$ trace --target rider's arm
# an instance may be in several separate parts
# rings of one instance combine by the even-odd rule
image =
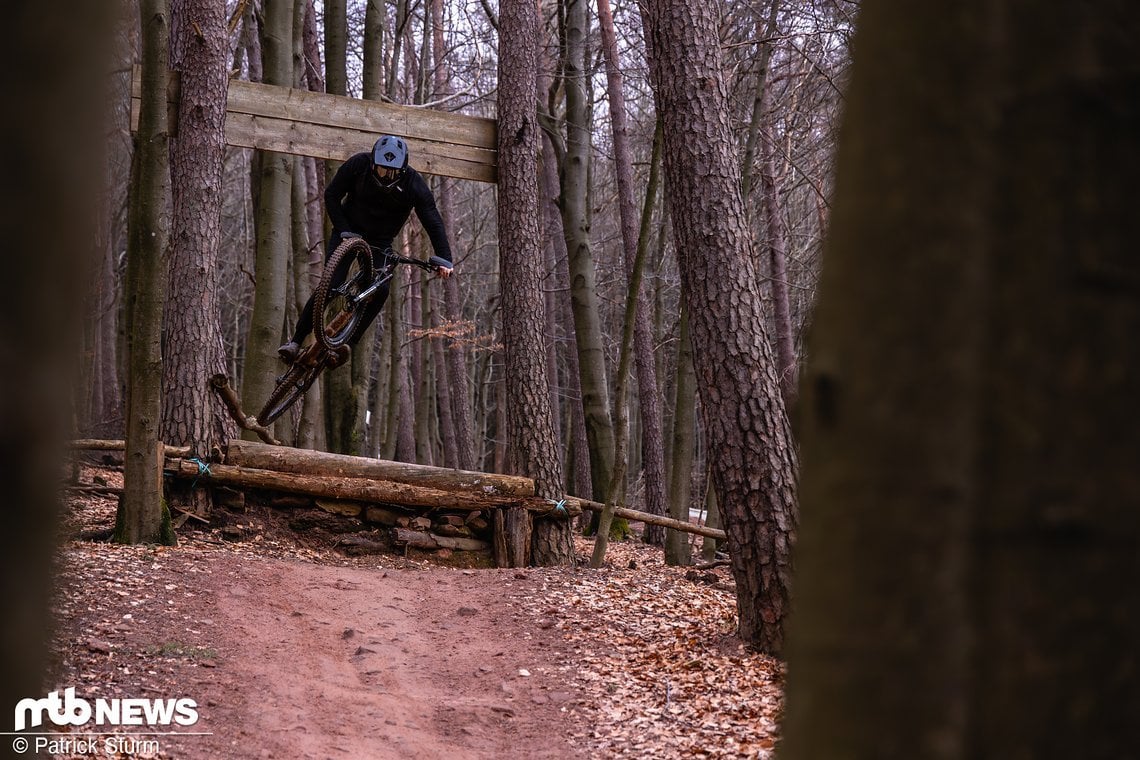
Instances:
[[[342,199],[349,193],[355,180],[361,170],[362,161],[367,172],[370,160],[367,153],[361,153],[353,156],[343,163],[325,189],[324,198],[326,211],[334,229],[342,231],[354,231],[341,203]]]
[[[443,220],[436,206],[435,199],[423,178],[417,174],[412,177],[411,189],[416,214],[431,241],[435,255],[450,262],[453,260]]]

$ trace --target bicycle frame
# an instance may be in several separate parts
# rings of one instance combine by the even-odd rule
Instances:
[[[354,284],[354,280],[349,280],[333,290],[345,299],[347,308],[351,311],[355,309],[358,303],[365,302],[370,299],[375,292],[394,277],[397,265],[402,264],[414,265],[429,271],[434,271],[448,262],[434,256],[428,261],[400,256],[394,253],[390,247],[382,249],[369,244],[374,260],[377,255],[383,257],[383,264],[376,268],[372,282],[362,290],[354,296],[348,293],[350,286]]]
[[[278,380],[273,391],[256,419],[259,425],[269,425],[301,398],[324,369],[338,366],[348,358],[349,347],[344,344],[348,334],[339,336],[335,344],[329,344],[325,337],[341,332],[354,322],[353,312],[375,296],[376,292],[393,278],[397,266],[401,264],[414,265],[429,271],[452,267],[449,261],[433,256],[427,261],[399,256],[388,248],[382,249],[368,245],[373,258],[373,279],[355,296],[350,292],[361,283],[363,269],[334,289],[325,278],[317,289],[319,303],[324,303],[324,294],[331,292],[343,299],[341,310],[319,334],[313,333],[314,341],[306,346],[296,360]],[[381,258],[377,267],[377,253]],[[326,277],[329,270],[326,262]]]

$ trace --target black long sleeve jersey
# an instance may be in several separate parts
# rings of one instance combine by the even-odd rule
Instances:
[[[436,206],[435,199],[422,175],[409,166],[394,188],[383,188],[372,171],[370,154],[359,152],[343,163],[325,190],[325,205],[336,234],[347,231],[361,234],[372,246],[383,247],[390,246],[414,210],[430,239],[436,256],[452,261],[452,256],[444,224]]]

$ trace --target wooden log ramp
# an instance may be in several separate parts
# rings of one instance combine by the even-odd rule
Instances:
[[[209,464],[193,458],[187,448],[166,446],[165,473],[177,479],[281,495],[270,500],[270,504],[311,507],[341,518],[357,519],[389,529],[391,543],[397,548],[411,548],[438,552],[490,550],[497,566],[515,566],[525,563],[531,518],[566,519],[586,511],[601,511],[603,504],[569,496],[559,504],[535,495],[534,480],[522,477],[395,462],[234,439],[221,449]],[[614,511],[619,517],[724,540],[724,531],[620,507]],[[71,443],[74,449],[122,450],[123,441],[83,440]]]

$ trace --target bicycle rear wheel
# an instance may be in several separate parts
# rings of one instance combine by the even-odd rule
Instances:
[[[326,363],[322,360],[310,366],[294,363],[278,381],[274,390],[256,419],[260,425],[267,426],[272,423],[294,404],[309,389],[320,374]]]
[[[317,340],[330,351],[346,343],[354,333],[362,317],[362,309],[356,304],[355,297],[372,283],[373,267],[371,250],[366,242],[359,238],[349,238],[336,248],[326,264],[321,279],[314,294],[314,333]],[[346,273],[344,279],[333,284],[339,269]]]

